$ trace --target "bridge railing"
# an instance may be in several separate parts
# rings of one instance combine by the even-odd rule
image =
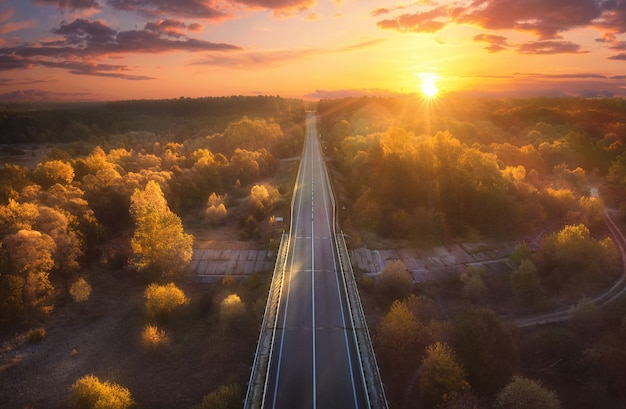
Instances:
[[[333,234],[343,283],[347,298],[348,307],[357,351],[359,358],[361,376],[367,392],[367,404],[369,409],[388,409],[388,404],[378,366],[363,308],[361,303],[357,285],[344,237],[343,232],[337,233],[337,210],[332,187],[326,166],[323,166],[326,181],[330,195],[333,217]]]
[[[280,300],[280,293],[284,277],[285,266],[290,238],[288,234],[283,233],[276,259],[276,263],[271,282],[267,301],[258,340],[250,377],[247,387],[246,397],[244,403],[244,409],[260,408],[264,400],[264,396],[266,391],[267,379],[276,330],[277,311]]]

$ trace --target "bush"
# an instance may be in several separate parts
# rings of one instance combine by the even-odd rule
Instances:
[[[404,299],[412,293],[413,279],[403,262],[399,260],[393,260],[388,262],[376,280],[376,288],[379,294],[389,302],[396,300],[400,300]]]
[[[166,285],[150,284],[145,293],[146,304],[145,305],[148,317],[159,319],[166,319],[170,317],[174,310],[189,303],[189,299],[185,296],[184,292],[177,287],[173,282]]]
[[[159,329],[156,325],[147,325],[142,333],[142,343],[147,349],[152,350],[158,350],[165,347],[169,346],[169,338],[164,330]]]
[[[232,384],[230,385],[223,385],[215,391],[210,393],[205,396],[200,404],[194,407],[194,409],[238,409],[242,407],[243,394],[240,386],[236,384]]]
[[[26,336],[27,342],[32,343],[40,342],[44,340],[46,336],[46,332],[44,328],[40,327],[38,328],[31,329],[27,332]]]
[[[70,400],[73,407],[79,409],[123,409],[132,407],[134,403],[128,390],[116,384],[107,382],[102,382],[96,377],[92,375],[86,375],[75,382],[71,388],[71,395]]]
[[[75,302],[83,302],[88,300],[91,293],[92,289],[88,282],[81,277],[75,282],[71,286],[69,292]]]

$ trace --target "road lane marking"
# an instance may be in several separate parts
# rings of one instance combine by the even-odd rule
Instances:
[[[352,359],[349,346],[348,333],[345,320],[345,312],[341,295],[341,288],[339,282],[339,273],[337,270],[337,262],[336,258],[338,255],[333,248],[333,262],[337,289],[337,293],[340,305],[341,315],[342,327],[346,329],[344,332],[344,339],[346,348],[346,352],[348,356],[348,363],[351,380],[351,383],[355,408],[359,408],[355,381],[352,363]],[[331,217],[328,211],[328,196],[329,188],[322,189],[322,194],[326,216],[327,224],[329,232],[333,231],[330,222]],[[318,160],[323,174],[324,168],[321,168],[323,164],[320,159],[321,153],[318,153]],[[323,177],[321,179],[322,185],[326,185],[327,179]]]

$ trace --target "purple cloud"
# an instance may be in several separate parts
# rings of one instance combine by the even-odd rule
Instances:
[[[56,6],[60,10],[77,10],[96,9],[101,10],[102,6],[100,2],[96,0],[33,0],[33,3],[37,5]]]
[[[403,32],[412,32],[431,33],[439,31],[447,24],[448,19],[447,6],[439,6],[428,11],[409,14],[402,14],[394,18],[386,19],[378,22],[377,26],[383,29],[391,29]],[[444,21],[440,21],[443,17]]]
[[[115,9],[139,14],[151,18],[157,17],[158,18],[170,17],[197,18],[220,21],[232,17],[232,12],[231,7],[223,8],[217,5],[219,2],[198,0],[108,0],[108,4]],[[229,4],[223,2],[219,4]]]
[[[521,54],[547,55],[556,54],[570,54],[587,53],[587,51],[580,51],[580,45],[567,41],[532,41],[534,42],[529,42],[519,45],[517,51]]]
[[[174,29],[184,27],[184,24],[173,20],[167,20],[147,24],[144,30],[117,31],[112,29],[102,21],[91,21],[78,19],[70,23],[63,23],[51,32],[62,37],[62,39],[34,44],[25,44],[13,47],[0,48],[0,70],[20,69],[40,66],[64,69],[73,74],[109,77],[131,80],[145,80],[153,78],[130,74],[131,68],[121,65],[100,64],[98,60],[114,55],[141,53],[157,54],[175,51],[202,52],[223,52],[243,50],[239,47],[231,44],[217,43],[187,37],[180,33],[172,34]]]
[[[484,48],[491,53],[493,53],[505,50],[509,47],[507,37],[497,35],[485,34],[478,34],[473,37],[474,42],[485,42],[489,44]]]

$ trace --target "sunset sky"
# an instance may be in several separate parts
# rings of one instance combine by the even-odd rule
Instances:
[[[384,95],[419,92],[422,77],[435,78],[441,94],[465,93],[490,96],[567,95],[626,95],[626,0],[429,0],[402,2],[369,0],[0,0],[0,100],[101,100],[142,99],[261,94],[312,99],[353,95]]]

